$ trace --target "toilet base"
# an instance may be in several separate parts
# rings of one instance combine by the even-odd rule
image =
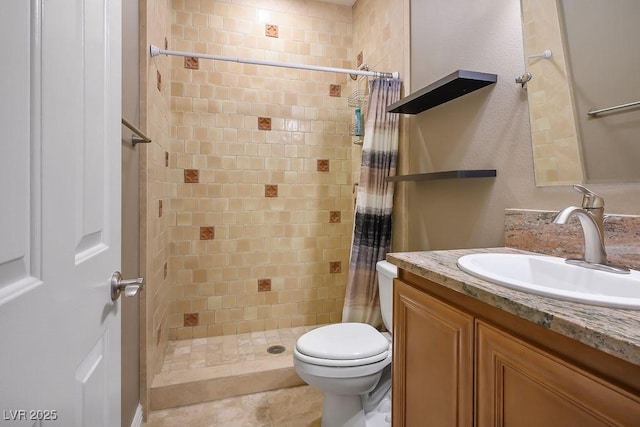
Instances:
[[[350,396],[331,394],[325,394],[324,399],[321,423],[322,427],[391,427],[391,390],[388,390],[385,396],[374,409],[365,414],[363,409],[362,396]]]
[[[365,421],[365,416],[360,395],[340,395],[329,393],[324,393],[323,409],[321,423],[321,427],[367,427]]]
[[[365,423],[366,427],[391,427],[391,389],[389,389],[384,397],[376,407],[375,409],[365,414]]]
[[[391,370],[389,365],[383,372],[380,380],[374,389],[369,393],[358,395],[345,395],[325,392],[323,396],[324,400],[321,424],[322,427],[391,427],[391,411],[392,407],[391,396]]]

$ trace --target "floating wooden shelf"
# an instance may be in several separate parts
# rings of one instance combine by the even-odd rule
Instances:
[[[477,178],[496,177],[497,173],[495,169],[490,169],[488,170],[458,170],[437,172],[402,175],[394,176],[385,178],[387,182],[412,181],[425,181],[432,180],[455,179]]]
[[[463,70],[459,70],[435,82],[387,107],[387,111],[391,113],[416,114],[424,111],[479,89],[486,86],[497,82],[497,75],[485,73]]]

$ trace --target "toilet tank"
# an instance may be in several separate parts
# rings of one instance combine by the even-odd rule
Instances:
[[[376,267],[378,274],[378,281],[380,304],[382,314],[383,322],[388,331],[392,332],[393,300],[393,280],[397,275],[397,267],[385,260],[377,262]]]

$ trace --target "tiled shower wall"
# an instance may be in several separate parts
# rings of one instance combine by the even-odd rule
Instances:
[[[172,194],[171,177],[166,161],[166,154],[170,148],[170,60],[165,57],[150,58],[146,53],[150,43],[164,48],[165,39],[170,33],[171,5],[170,0],[140,0],[140,34],[141,52],[145,52],[140,61],[140,86],[141,94],[140,125],[153,142],[136,146],[140,159],[140,271],[145,279],[144,291],[140,293],[140,346],[141,402],[147,409],[149,398],[148,391],[154,374],[160,371],[169,334],[167,328],[171,294],[167,272],[169,252],[169,228],[171,217],[167,215],[167,204]]]
[[[166,211],[170,219],[169,270],[172,298],[168,325],[171,339],[212,336],[340,321],[347,276],[353,212],[352,179],[352,140],[347,131],[354,110],[347,108],[348,75],[175,57],[171,59],[171,147],[168,158],[173,192]],[[349,68],[356,66],[352,48],[352,8],[322,2],[295,0],[217,1],[173,0],[170,49],[242,57]]]

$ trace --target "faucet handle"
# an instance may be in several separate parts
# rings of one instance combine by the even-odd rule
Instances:
[[[583,196],[582,207],[585,209],[604,208],[604,199],[585,187],[578,184],[573,185],[574,190],[584,195]]]

